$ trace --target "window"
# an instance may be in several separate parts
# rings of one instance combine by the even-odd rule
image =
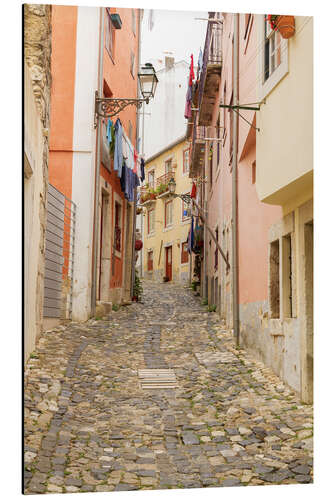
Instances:
[[[132,11],[132,30],[134,35],[136,35],[136,14],[135,9],[131,9]]]
[[[147,229],[148,235],[152,234],[155,230],[155,211],[154,209],[150,209],[149,211],[148,209],[148,214],[147,221],[148,227]]]
[[[279,264],[280,259],[279,256],[279,239],[270,244],[270,257],[269,264],[270,262],[269,285],[269,291],[271,318],[280,318],[280,293]]]
[[[187,248],[187,242],[183,242],[181,245],[181,264],[183,264],[188,263],[189,259],[189,254]]]
[[[165,174],[169,174],[167,173],[172,172],[172,160],[170,159],[165,162]]]
[[[121,250],[121,207],[120,203],[116,202],[115,203],[115,218],[114,239],[114,247],[116,251],[120,252]]]
[[[172,224],[172,201],[170,201],[165,203],[165,227],[170,227]]]
[[[131,74],[134,79],[135,71],[135,55],[131,50],[130,70]]]
[[[282,38],[279,32],[272,30],[266,16],[263,15],[261,21],[261,29],[259,29],[260,44],[263,48],[262,55],[259,59],[260,69],[260,77],[258,88],[258,96],[260,100],[264,99],[288,72],[288,40]]]
[[[282,272],[283,280],[283,315],[290,318],[294,316],[293,312],[293,276],[292,253],[292,243],[291,234],[285,235],[282,240],[282,246],[283,268]]]
[[[182,212],[181,220],[184,221],[189,219],[190,217],[188,213],[189,213],[189,204],[186,203],[182,200],[181,204]],[[190,195],[190,193],[185,193],[188,195]]]
[[[213,147],[211,142],[210,144],[209,153],[208,157],[209,163],[209,172],[210,188],[212,188],[213,180]]]
[[[148,172],[148,187],[150,188],[154,188],[155,182],[154,183],[155,179],[155,172],[156,171],[152,170]]]
[[[152,271],[153,269],[153,251],[148,251],[147,254],[147,265],[148,271]]]
[[[189,172],[189,149],[187,149],[183,151],[183,172],[184,174]]]
[[[279,32],[272,30],[269,23],[265,21],[264,49],[264,81],[266,81],[278,67],[281,63],[281,36]]]
[[[114,56],[114,50],[115,32],[111,19],[111,17],[108,10],[107,11],[107,15],[105,41],[105,46],[111,58],[115,57]]]

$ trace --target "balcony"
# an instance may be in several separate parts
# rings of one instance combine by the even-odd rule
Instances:
[[[217,35],[216,29],[212,28],[212,25],[209,23],[206,36],[203,60],[203,65],[200,79],[198,103],[200,109],[199,114],[199,121],[197,125],[206,126],[211,124],[214,107],[218,96],[221,77],[222,65],[222,52],[217,42],[217,47],[215,47],[214,39]],[[220,40],[218,36],[216,40]]]
[[[192,154],[190,169],[189,174],[190,177],[195,177],[199,175],[204,165],[205,149],[205,142],[204,137],[205,139],[206,130],[204,126],[195,125],[193,129]]]
[[[168,184],[172,177],[173,178],[175,174],[175,170],[176,166],[174,164],[173,167],[171,171],[157,178],[156,187],[156,193],[158,198],[167,197],[170,193],[169,194]]]
[[[140,203],[142,206],[146,206],[152,204],[150,203],[156,202],[156,193],[151,184],[140,188]]]

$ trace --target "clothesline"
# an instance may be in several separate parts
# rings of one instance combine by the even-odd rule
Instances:
[[[121,188],[125,195],[125,198],[129,201],[134,201],[134,191],[140,184],[139,178],[143,182],[145,177],[144,168],[144,160],[134,147],[123,129],[120,119],[118,118],[114,124],[109,118],[108,120],[106,130],[106,137],[109,145],[110,153],[113,157],[113,167],[120,181]]]

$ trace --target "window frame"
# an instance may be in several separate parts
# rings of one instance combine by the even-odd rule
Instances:
[[[151,208],[147,210],[147,235],[150,236],[155,233],[155,208]],[[151,216],[153,216],[153,218],[151,221]]]
[[[112,61],[114,61],[115,45],[115,30],[113,27],[112,21],[111,19],[111,15],[108,9],[106,7],[107,17],[107,29],[105,35],[105,47]]]
[[[154,254],[153,250],[148,250],[147,253],[147,270],[150,271],[148,272],[153,271],[153,262]]]
[[[173,200],[170,200],[165,202],[165,223],[164,225],[165,229],[172,227],[173,223]],[[168,206],[170,206],[170,217],[171,221],[168,222],[167,220]]]
[[[190,148],[187,148],[183,150],[183,174],[187,174],[189,171],[189,158]],[[186,165],[185,158],[186,153],[188,154],[187,163],[187,167],[185,170],[185,163]]]
[[[187,249],[187,242],[185,241],[186,242],[181,242],[181,264],[188,264],[189,262],[189,253]],[[187,259],[183,260],[183,256],[185,256],[186,254],[186,258]],[[184,250],[184,246],[186,246],[186,250]]]
[[[270,34],[271,30],[266,19],[268,15],[261,15],[258,22],[259,30],[259,45],[265,48],[259,60],[259,72],[258,95],[260,100],[264,99],[285,76],[289,73],[288,39],[281,38],[280,49],[281,47],[281,62],[265,80],[265,54],[266,28]],[[261,22],[259,21],[261,16]]]

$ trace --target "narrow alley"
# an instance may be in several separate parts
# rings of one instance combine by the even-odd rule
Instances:
[[[254,360],[242,349],[236,350],[231,331],[224,330],[217,313],[210,313],[190,289],[171,283],[144,282],[143,302],[121,307],[105,317],[81,323],[71,322],[43,333],[27,365],[25,376],[25,472],[25,493],[108,491],[273,484],[312,483],[312,406],[302,404],[293,392],[277,378],[269,368]],[[160,373],[160,383],[153,379],[154,373]]]

